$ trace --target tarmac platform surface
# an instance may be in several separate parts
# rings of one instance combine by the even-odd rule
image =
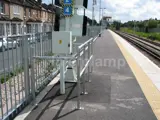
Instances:
[[[26,120],[157,120],[156,116],[155,116],[138,83],[128,64],[125,59],[115,41],[109,31],[104,31],[102,37],[99,37],[95,43],[94,50],[94,66],[93,72],[91,76],[91,83],[87,83],[87,90],[89,94],[81,96],[81,107],[85,108],[82,110],[76,110],[77,94],[76,89],[76,85],[72,83],[66,83],[66,95],[60,95],[59,91],[59,84],[56,84],[40,103],[27,117]]]

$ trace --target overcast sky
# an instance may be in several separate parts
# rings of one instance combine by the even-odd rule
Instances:
[[[112,16],[114,20],[115,19],[120,20],[123,22],[125,22],[131,20],[144,20],[150,18],[156,18],[160,19],[160,0],[102,0],[102,7],[105,8],[104,13],[105,16]],[[99,1],[101,0],[97,0],[97,5],[95,7],[95,17],[98,22],[99,20]],[[91,13],[92,7],[92,0],[88,0],[89,2],[88,6],[88,10],[87,14],[91,19],[92,15],[92,11]],[[43,2],[50,3],[51,3],[51,0],[43,0]]]

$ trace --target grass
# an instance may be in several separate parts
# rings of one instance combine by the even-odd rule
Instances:
[[[23,70],[23,67],[20,67],[11,72],[6,74],[3,74],[0,78],[1,84],[5,83],[7,81],[13,77],[18,75],[19,73],[23,72],[24,68]]]
[[[22,67],[17,67],[16,69],[11,72],[4,74],[3,73],[0,77],[1,84],[5,83],[7,81],[13,77],[18,75],[20,73],[24,71],[24,68]],[[48,61],[46,61],[50,63],[48,65],[46,69],[50,74],[51,71],[54,67],[54,65]],[[51,52],[49,52],[44,55],[48,56],[52,56],[55,55]],[[39,63],[43,60],[39,59],[38,59],[37,58],[36,63]],[[30,63],[28,67],[31,68],[31,67]]]
[[[160,33],[149,33],[139,32],[135,32],[134,30],[127,28],[121,28],[121,31],[133,34],[138,35],[140,37],[142,37],[147,38],[152,40],[159,41],[160,43]]]

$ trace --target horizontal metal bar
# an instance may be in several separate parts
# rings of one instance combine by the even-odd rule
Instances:
[[[77,58],[75,56],[71,57],[59,57],[55,56],[57,57],[51,56],[34,56],[34,59],[38,59],[49,60],[75,60]]]
[[[86,45],[91,41],[94,39],[92,38],[89,39],[89,40],[82,44],[78,47],[80,49],[84,47]]]
[[[97,40],[98,36],[96,36],[93,41],[94,42]]]
[[[80,77],[81,77],[88,66],[93,57],[93,56],[94,55],[90,56],[90,58],[87,62],[84,67],[80,73]]]

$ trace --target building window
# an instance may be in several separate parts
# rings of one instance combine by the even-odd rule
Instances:
[[[42,18],[43,17],[42,13],[44,12],[40,11],[40,17]]]
[[[31,24],[27,24],[27,33],[31,33]]]
[[[42,27],[41,24],[38,24],[38,32],[41,32]]]
[[[29,17],[31,17],[31,9],[29,9]]]
[[[1,0],[0,3],[0,13],[4,13],[4,4]]]
[[[0,23],[0,36],[3,36],[4,34],[4,24]]]
[[[38,16],[38,9],[37,11],[37,18]]]
[[[21,34],[21,24],[18,24],[18,34]]]
[[[49,31],[52,31],[52,25],[49,25]]]
[[[35,33],[38,33],[38,24],[35,24]]]
[[[6,23],[6,34],[9,35],[10,35],[10,31],[11,33],[10,28],[10,24],[8,23]]]
[[[13,13],[16,14],[20,14],[20,7],[18,5],[14,5],[13,8]]]
[[[24,10],[24,16],[26,16],[26,7]]]
[[[16,35],[17,29],[16,24],[15,23],[11,25],[12,27],[11,26],[12,34],[12,35]]]
[[[43,32],[46,32],[47,30],[46,31],[47,27],[45,23],[43,27]]]

